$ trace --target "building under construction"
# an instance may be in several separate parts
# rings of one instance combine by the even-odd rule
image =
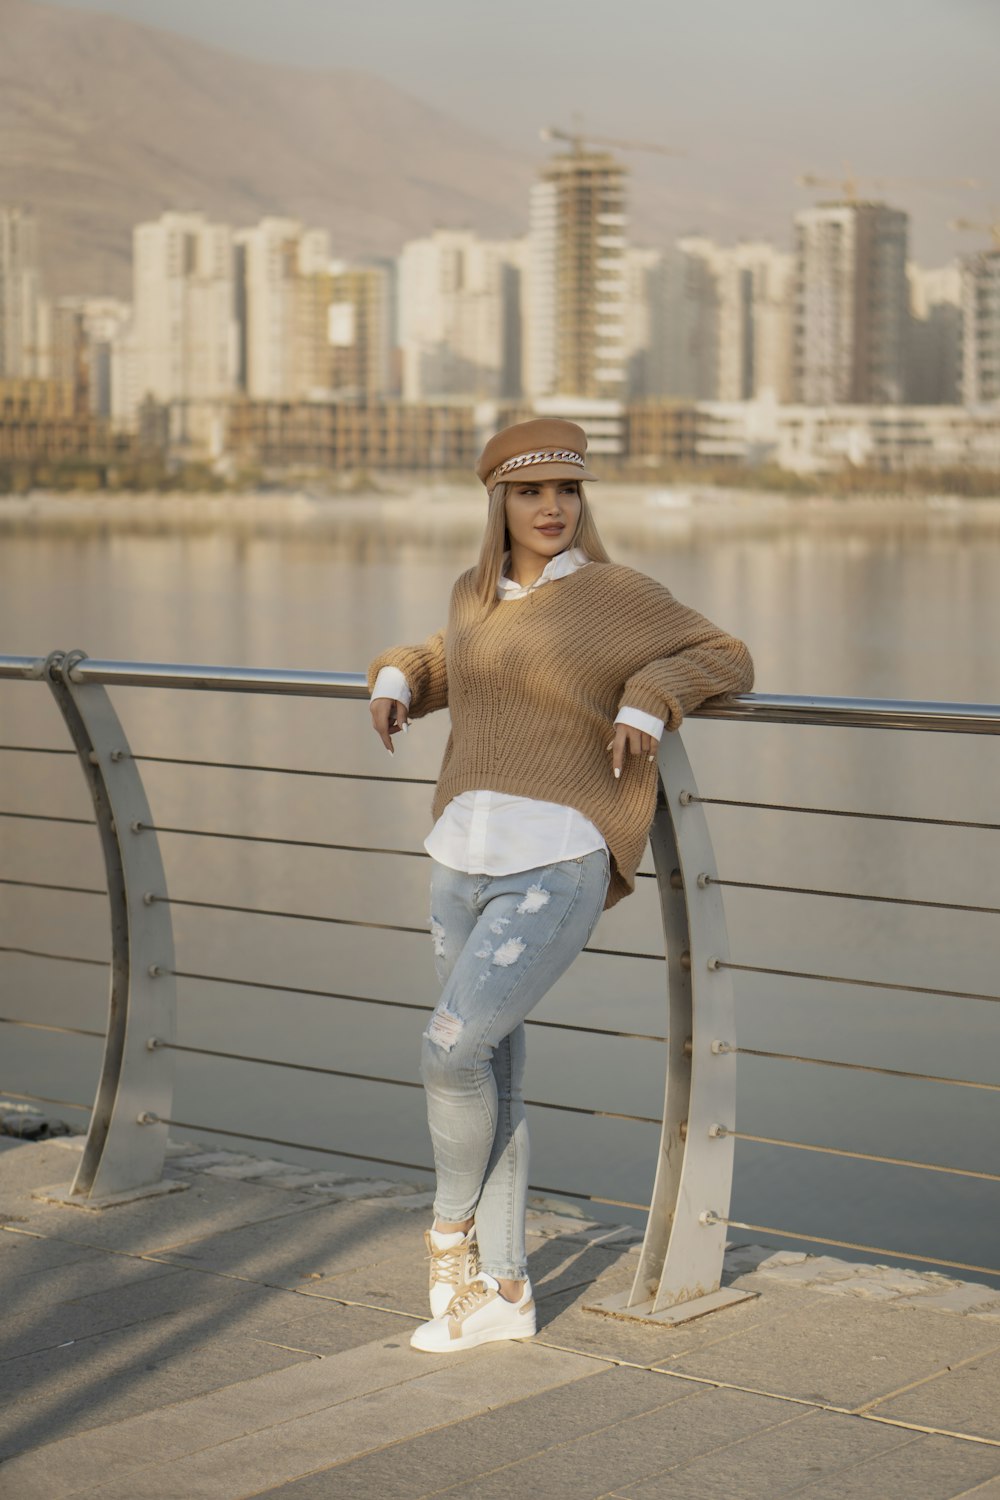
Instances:
[[[626,169],[611,153],[586,150],[581,140],[574,140],[571,150],[548,161],[531,193],[529,311],[525,332],[527,389],[530,396],[564,395],[589,398],[622,398],[625,393],[626,370],[625,309],[626,293],[625,238]]]

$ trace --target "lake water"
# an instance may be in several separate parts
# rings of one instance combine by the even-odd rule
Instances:
[[[0,653],[32,655],[78,647],[97,657],[359,671],[383,645],[422,638],[443,622],[451,580],[474,559],[482,508],[477,495],[432,486],[393,498],[6,502],[0,507]],[[298,920],[174,906],[177,969],[205,977],[179,980],[178,1040],[188,1046],[415,1082],[422,1012],[307,994],[313,990],[431,1005],[437,993],[427,938],[305,921],[325,914],[426,925],[426,861],[209,838],[219,832],[418,849],[429,817],[429,787],[145,763],[141,768],[158,825],[162,850],[173,897],[298,913]],[[607,487],[594,500],[612,555],[661,579],[678,595],[750,643],[760,691],[1000,703],[1000,505],[788,502],[713,494],[690,506],[684,496]],[[752,965],[992,995],[1000,994],[1000,863],[996,832],[710,806],[719,873],[726,879],[993,908],[992,913],[730,888],[726,903],[732,959]],[[997,738],[690,722],[683,732],[702,793],[714,797],[997,823]],[[998,1182],[739,1140],[732,1216],[754,1224],[1000,1268]],[[746,1056],[739,1059],[738,1130],[751,1135],[996,1174],[1000,1126],[997,1088],[969,1087]],[[993,1002],[737,972],[737,1031],[741,1046],[996,1085],[1000,1010]],[[114,696],[135,753],[308,770],[434,777],[447,725],[423,720],[390,760],[371,733],[363,704],[120,688]],[[430,1160],[419,1090],[179,1052],[174,1112],[180,1137],[212,1140],[211,1127],[421,1164]],[[663,1045],[532,1029],[527,1092],[532,1100],[656,1118],[662,1109]],[[532,1107],[533,1181],[546,1189],[645,1203],[650,1191],[658,1127]],[[539,1017],[662,1035],[665,1013],[662,964],[584,954],[541,1006]],[[2,1015],[102,1032],[107,1002],[104,971],[0,952]],[[105,959],[108,947],[104,898],[0,885],[0,943]],[[89,1104],[99,1068],[101,1040],[4,1025],[0,1089]],[[0,878],[100,887],[104,879],[93,829],[0,818]],[[87,795],[72,759],[3,752],[1,809],[87,816]],[[0,744],[65,746],[63,723],[43,685],[0,683]],[[653,953],[660,943],[655,886],[646,883],[601,921],[594,944]],[[246,1148],[337,1168],[345,1159],[249,1142]],[[64,1106],[51,1112],[82,1126],[86,1114]]]

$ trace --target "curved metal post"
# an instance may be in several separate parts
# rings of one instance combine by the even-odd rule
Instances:
[[[106,868],[112,943],[109,1019],[102,1070],[81,1163],[70,1189],[46,1189],[35,1195],[81,1206],[98,1207],[154,1192],[172,1191],[184,1184],[160,1181],[167,1145],[167,1126],[155,1118],[171,1115],[173,1054],[159,1043],[173,1040],[175,1001],[173,938],[168,904],[144,898],[166,894],[165,874],[145,792],[120,721],[103,686],[76,684],[71,673],[84,652],[55,653],[46,660],[46,675],[75,745],[92,797]]]
[[[661,1323],[682,1322],[754,1294],[720,1289],[733,1173],[736,1067],[734,998],[729,970],[719,965],[729,959],[725,917],[707,822],[696,796],[697,786],[681,737],[677,733],[664,736],[658,756],[661,776],[657,808],[650,835],[660,897],[666,956],[668,1016],[665,1102],[654,1189],[638,1268],[632,1288],[594,1305],[592,1310]]]

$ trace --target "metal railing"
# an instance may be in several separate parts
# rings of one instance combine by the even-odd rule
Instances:
[[[40,658],[0,657],[0,679],[47,683],[69,728],[73,749],[0,744],[0,750],[77,757],[88,781],[108,879],[105,887],[3,877],[0,885],[103,897],[108,903],[112,931],[108,1032],[0,1017],[0,1024],[104,1040],[104,1061],[81,1164],[64,1201],[94,1206],[180,1186],[162,1178],[169,1126],[427,1172],[428,1164],[236,1130],[172,1116],[174,1057],[179,1054],[225,1059],[334,1078],[419,1089],[415,1080],[177,1043],[174,1027],[175,981],[205,982],[429,1013],[425,1003],[203,972],[176,966],[171,915],[173,906],[425,936],[426,927],[179,896],[168,891],[158,836],[200,837],[289,848],[427,858],[422,850],[195,828],[154,820],[140,774],[141,764],[200,767],[348,781],[432,785],[425,779],[133,753],[106,689],[132,686],[367,700],[362,675],[91,660],[78,650]],[[998,906],[728,878],[718,873],[704,809],[707,805],[946,828],[1000,831],[1000,823],[701,796],[680,734],[661,741],[659,798],[650,838],[665,941],[656,954],[589,946],[584,953],[664,962],[668,1022],[663,1033],[533,1018],[532,1027],[662,1043],[666,1053],[665,1103],[661,1117],[541,1100],[528,1101],[535,1109],[661,1126],[654,1186],[649,1205],[534,1184],[535,1190],[640,1210],[649,1214],[635,1284],[600,1308],[632,1317],[685,1318],[741,1296],[719,1285],[728,1228],[998,1276],[1000,1269],[732,1219],[730,1209],[735,1141],[998,1183],[999,1173],[738,1131],[734,1123],[738,1055],[1000,1093],[998,1084],[736,1044],[732,974],[738,972],[997,1003],[999,994],[744,962],[729,955],[722,893],[725,888],[997,916]],[[753,695],[708,703],[696,713],[699,719],[1000,735],[1000,706]],[[0,952],[100,967],[101,959],[4,942]],[[79,826],[92,820],[0,807],[0,818]]]

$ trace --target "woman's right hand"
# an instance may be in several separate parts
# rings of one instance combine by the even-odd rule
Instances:
[[[370,706],[373,728],[390,754],[394,752],[391,736],[397,733],[408,729],[408,715],[406,706],[400,701],[386,697],[372,699]]]

